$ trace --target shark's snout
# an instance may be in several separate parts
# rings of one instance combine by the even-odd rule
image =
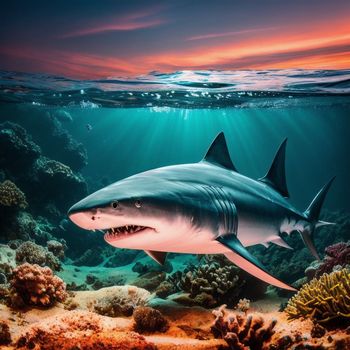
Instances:
[[[92,212],[88,211],[84,212],[71,212],[73,213],[68,212],[68,217],[69,215],[70,220],[78,226],[85,229],[92,229],[94,226],[95,221],[99,219]]]

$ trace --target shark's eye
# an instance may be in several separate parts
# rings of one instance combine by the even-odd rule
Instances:
[[[119,202],[118,201],[114,201],[112,202],[111,203],[111,207],[115,209],[119,207]]]
[[[138,209],[139,208],[142,206],[141,200],[137,200],[135,201],[135,205]]]

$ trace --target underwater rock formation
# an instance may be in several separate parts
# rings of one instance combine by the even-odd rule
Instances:
[[[152,271],[142,275],[135,280],[133,281],[133,285],[137,286],[138,287],[143,288],[147,290],[152,292],[159,288],[160,284],[165,281],[166,276],[166,272],[156,271]]]
[[[103,262],[102,249],[98,247],[94,249],[88,249],[80,256],[75,260],[74,261],[74,265],[79,266],[94,266],[98,265]]]
[[[4,182],[0,183],[0,206],[15,208],[24,209],[28,206],[25,195],[12,181],[6,180]]]
[[[131,316],[133,313],[135,308],[139,306],[145,306],[148,302],[150,295],[146,290],[132,286],[125,286],[117,288],[105,288],[97,292],[102,293],[102,297],[98,298],[94,301],[94,311],[99,314],[112,317],[125,316]]]
[[[110,322],[105,318],[90,312],[82,311],[72,311],[45,321],[45,324],[33,325],[20,336],[16,343],[16,349],[24,350],[28,349],[49,350],[71,350],[75,349],[84,350],[155,350],[156,348],[153,344],[146,341],[144,337],[137,333],[131,331],[119,330],[117,326]]]
[[[226,305],[222,305],[218,310],[214,310],[213,313],[216,318],[211,328],[211,330],[215,337],[224,339],[227,343],[230,349],[235,350],[244,350],[248,349],[255,350],[259,350],[264,349],[264,343],[271,339],[274,333],[274,328],[278,320],[272,320],[266,324],[266,321],[261,316],[251,315],[229,314],[226,310]]]
[[[16,260],[17,264],[28,263],[32,264],[36,264],[40,266],[47,266],[53,270],[58,271],[61,269],[61,262],[54,254],[43,247],[34,243],[34,242],[29,241],[21,244],[16,250]]]
[[[26,305],[43,306],[47,307],[52,305],[57,302],[61,302],[65,300],[67,296],[65,288],[65,284],[59,277],[55,276],[50,268],[46,267],[40,267],[39,265],[26,263],[19,266],[13,270],[10,282],[10,296],[9,304],[14,308],[22,307]]]
[[[167,273],[171,273],[173,271],[173,267],[170,261],[168,260],[167,259],[163,265],[161,265],[153,261],[150,262],[145,264],[141,262],[136,262],[132,269],[132,271],[137,272],[140,276],[150,272],[161,272],[163,271]]]
[[[135,331],[140,333],[157,332],[166,332],[169,327],[168,322],[161,313],[161,312],[157,310],[150,307],[147,307],[138,307],[134,310],[133,315],[134,323],[135,321],[134,327]]]
[[[325,325],[337,321],[338,326],[344,326],[350,323],[350,303],[349,299],[350,291],[350,271],[346,269],[333,272],[329,274],[323,274],[319,279],[315,279],[304,285],[298,293],[290,299],[285,310],[291,320],[299,317],[308,318]]]

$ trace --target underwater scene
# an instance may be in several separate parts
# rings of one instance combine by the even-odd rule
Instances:
[[[270,70],[184,70],[168,73],[154,72],[134,78],[84,79],[65,78],[57,75],[0,71],[0,349],[169,349],[294,350],[311,349],[350,349],[350,70],[330,70],[274,69]]]

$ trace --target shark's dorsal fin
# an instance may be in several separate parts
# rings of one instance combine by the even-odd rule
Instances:
[[[277,191],[282,195],[287,198],[289,197],[289,194],[286,182],[285,169],[285,155],[286,149],[287,139],[285,139],[280,146],[275,156],[271,166],[267,173],[264,177],[259,179],[259,181],[263,182],[270,186]]]
[[[225,133],[221,132],[217,136],[209,148],[203,160],[217,165],[222,166],[231,170],[237,171],[231,160],[228,149],[224,134]]]
[[[153,259],[158,263],[161,265],[164,265],[166,259],[167,253],[165,252],[153,251],[149,250],[145,250],[145,254],[146,253]]]

